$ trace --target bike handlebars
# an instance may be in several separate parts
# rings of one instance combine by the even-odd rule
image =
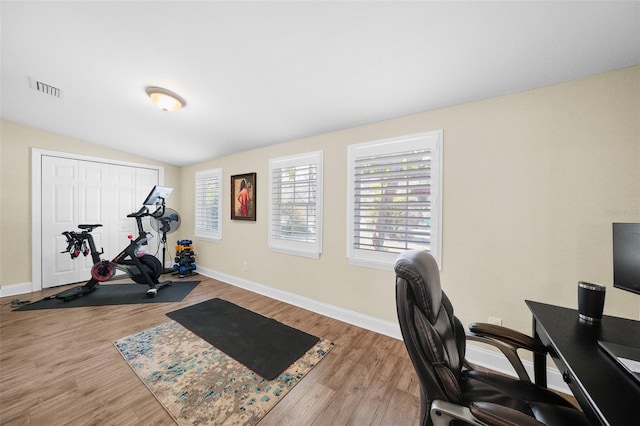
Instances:
[[[145,206],[144,205],[141,209],[136,212],[128,214],[127,217],[133,217],[137,218],[140,217],[144,217],[148,215],[148,208]]]
[[[163,216],[165,209],[164,203],[163,205],[158,206],[154,212],[150,213],[148,208],[145,205],[136,212],[128,214],[127,217],[136,218],[140,218],[148,216],[151,216],[155,218],[158,218]]]

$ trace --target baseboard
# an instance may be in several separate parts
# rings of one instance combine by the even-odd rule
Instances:
[[[281,290],[248,280],[214,270],[199,267],[197,271],[204,275],[252,292],[256,293],[335,319],[397,339],[402,340],[401,332],[398,323],[383,320],[370,316]],[[500,372],[507,375],[516,376],[515,372],[508,361],[501,353],[474,345],[467,344],[467,359],[474,364]],[[569,389],[562,379],[562,376],[558,370],[552,367],[547,367],[547,373],[548,387],[560,392],[571,394]],[[533,377],[533,363],[524,359],[523,363],[530,376]]]
[[[197,272],[204,275],[247,290],[314,312],[391,337],[402,340],[401,333],[398,324],[325,303],[309,298],[292,293],[280,290],[248,280],[213,270],[198,267]]]
[[[16,284],[1,286],[0,289],[0,297],[5,297],[19,295],[33,292],[31,282],[25,282]]]

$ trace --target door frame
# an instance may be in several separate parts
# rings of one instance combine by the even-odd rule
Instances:
[[[42,177],[42,157],[47,156],[109,164],[141,168],[153,169],[158,171],[158,179],[159,185],[164,185],[164,167],[160,166],[112,159],[59,151],[35,148],[31,148],[31,207],[32,219],[31,236],[32,268],[31,291],[37,291],[42,290],[42,247],[41,243],[42,233],[42,206],[41,199],[42,185],[41,181]]]

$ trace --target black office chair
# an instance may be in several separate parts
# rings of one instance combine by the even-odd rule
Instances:
[[[588,425],[585,416],[559,395],[532,383],[516,353],[516,349],[523,348],[542,353],[546,352],[544,346],[530,337],[508,328],[487,324],[472,324],[471,331],[467,336],[461,323],[454,315],[452,306],[445,293],[441,290],[438,266],[433,257],[426,251],[408,251],[398,257],[395,264],[396,278],[396,300],[399,322],[405,344],[419,379],[421,395],[421,425],[471,424],[476,425]],[[483,371],[474,370],[464,359],[467,338],[498,346],[512,363],[518,375],[518,379]]]

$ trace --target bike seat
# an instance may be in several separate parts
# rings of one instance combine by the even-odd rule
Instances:
[[[103,225],[101,224],[81,224],[77,226],[80,229],[87,230],[90,232],[94,229]]]

